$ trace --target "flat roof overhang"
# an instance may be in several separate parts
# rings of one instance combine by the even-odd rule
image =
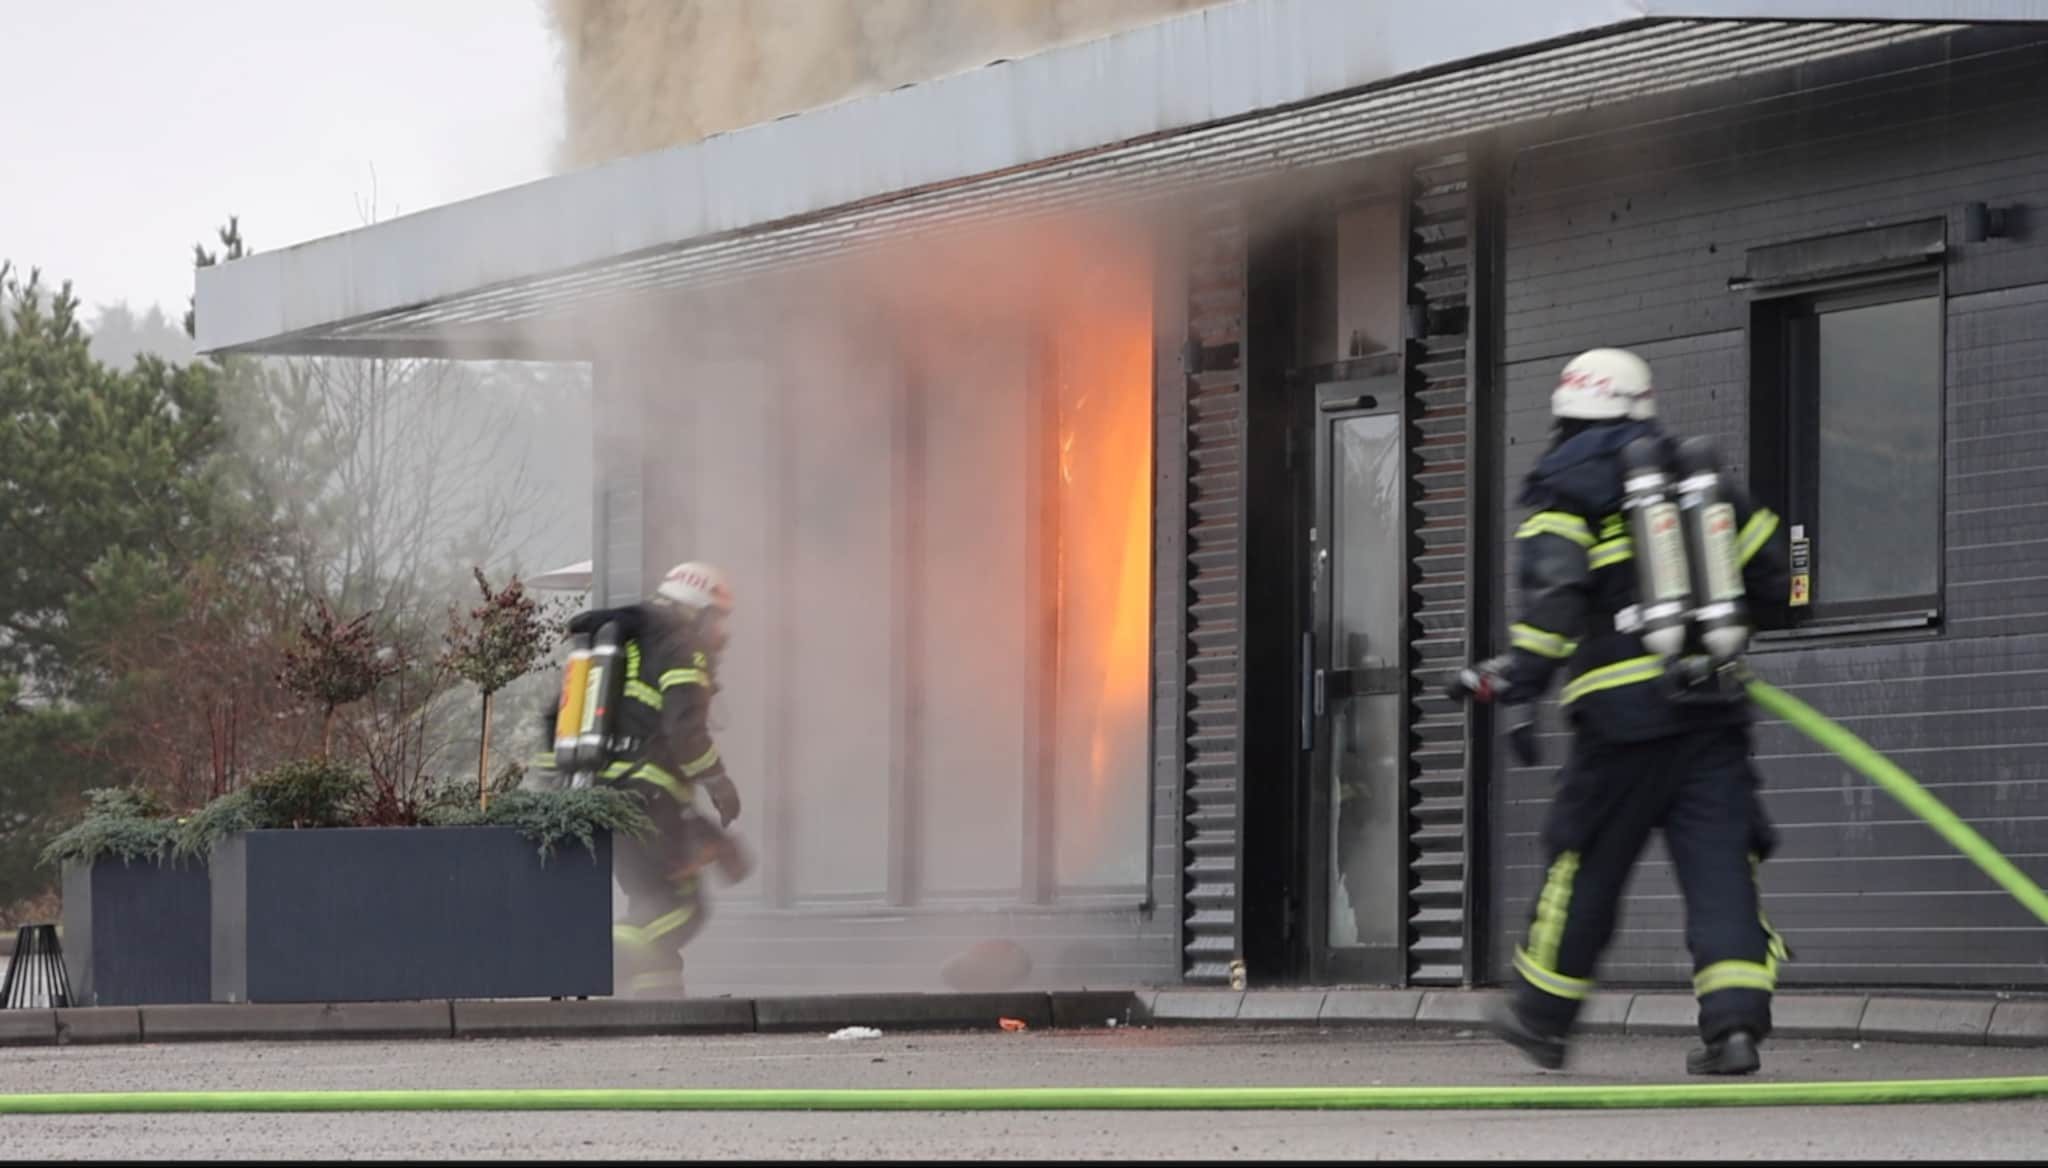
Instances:
[[[1146,199],[1303,165],[1352,161],[1425,143],[1955,32],[1974,24],[2048,22],[2048,0],[1446,0],[1394,5],[1345,0],[1242,0],[1123,32],[531,183],[197,271],[198,348],[203,352],[588,359],[591,315],[621,298],[713,286],[903,237],[1103,203]]]

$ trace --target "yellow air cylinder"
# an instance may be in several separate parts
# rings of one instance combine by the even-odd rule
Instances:
[[[592,650],[585,644],[573,649],[564,668],[562,689],[554,733],[554,746],[558,769],[566,772],[574,769],[577,740],[584,721],[588,676],[592,659]]]

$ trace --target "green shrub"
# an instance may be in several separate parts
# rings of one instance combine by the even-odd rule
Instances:
[[[638,797],[613,788],[543,790],[505,789],[493,795],[488,811],[477,808],[474,788],[467,779],[447,779],[438,784],[421,804],[419,818],[422,828],[493,825],[512,827],[537,844],[543,860],[551,859],[558,849],[573,839],[594,853],[596,833],[603,830],[617,836],[638,836],[653,830],[654,825]],[[317,759],[286,764],[242,789],[216,799],[184,821],[176,834],[175,853],[182,856],[205,856],[219,840],[237,832],[273,828],[362,826],[370,808],[370,787],[360,773]]]
[[[90,865],[101,858],[116,857],[129,864],[139,859],[161,863],[172,855],[176,826],[167,816],[166,808],[149,793],[125,789],[105,788],[88,791],[89,808],[79,822],[55,836],[41,853],[42,863],[54,867],[75,863]]]
[[[434,785],[420,805],[419,823],[429,826],[476,826],[487,822],[485,812],[479,807],[474,790],[465,779],[443,779]]]
[[[252,830],[264,825],[259,822],[257,805],[249,788],[243,788],[218,797],[185,819],[178,827],[174,844],[175,853],[182,857],[207,857],[219,841],[237,832]]]
[[[207,855],[221,839],[237,832],[264,829],[356,827],[363,813],[370,794],[370,784],[362,772],[330,760],[315,758],[286,763],[262,775],[243,788],[217,798],[189,817],[178,831],[175,848],[179,856]]]
[[[367,777],[360,771],[327,759],[308,759],[285,763],[255,780],[248,787],[263,827],[315,828],[353,826],[361,815],[371,790]]]
[[[552,856],[555,849],[573,837],[594,853],[594,836],[600,829],[617,836],[637,836],[652,830],[654,825],[638,797],[614,788],[595,787],[584,789],[533,790],[517,789],[495,796],[481,818],[484,823],[513,827],[538,844],[543,861]]]
[[[638,797],[612,788],[530,790],[512,788],[493,795],[488,810],[479,809],[465,781],[452,779],[439,786],[423,810],[421,822],[433,826],[505,826],[514,828],[537,844],[544,860],[552,857],[556,849],[574,838],[594,853],[594,838],[600,829],[616,836],[639,836],[653,829],[653,823]]]

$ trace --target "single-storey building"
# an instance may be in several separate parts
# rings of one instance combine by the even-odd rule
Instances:
[[[1500,981],[1542,873],[1536,834],[1552,771],[1515,766],[1491,717],[1438,696],[1448,670],[1506,645],[1518,479],[1547,442],[1549,389],[1577,351],[1624,345],[1651,361],[1667,426],[1715,438],[1727,464],[1779,513],[1797,570],[1785,620],[1759,632],[1752,664],[1898,761],[2036,879],[2048,879],[2048,115],[2048,4],[2015,0],[1441,0],[1240,0],[1155,24],[433,209],[199,272],[196,317],[203,351],[587,360],[597,415],[595,596],[632,599],[679,559],[717,559],[737,581],[737,639],[723,670],[721,745],[742,791],[758,874],[714,893],[716,918],[690,957],[692,991],[941,989],[971,952],[1016,985],[1304,984],[1467,985]],[[1795,952],[1783,983],[2048,988],[2048,930],[1899,804],[1789,727],[1764,719],[1754,742],[1783,849],[1763,871],[1767,913]],[[1654,843],[1601,976],[1609,984],[1686,985],[1682,902]],[[1567,744],[1554,704],[1541,739],[1553,766]]]

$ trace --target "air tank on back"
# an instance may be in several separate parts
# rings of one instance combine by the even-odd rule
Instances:
[[[1722,487],[1718,460],[1711,442],[1698,436],[1683,441],[1677,453],[1677,498],[1683,526],[1695,605],[1693,622],[1699,644],[1719,664],[1735,659],[1747,648],[1750,621],[1739,554],[1738,513]]]
[[[1673,499],[1673,480],[1667,468],[1666,443],[1659,437],[1644,436],[1629,443],[1621,453],[1624,476],[1623,509],[1628,518],[1637,577],[1638,630],[1645,647],[1665,659],[1678,655],[1686,646],[1689,619],[1694,605],[1692,577],[1679,506]]]

